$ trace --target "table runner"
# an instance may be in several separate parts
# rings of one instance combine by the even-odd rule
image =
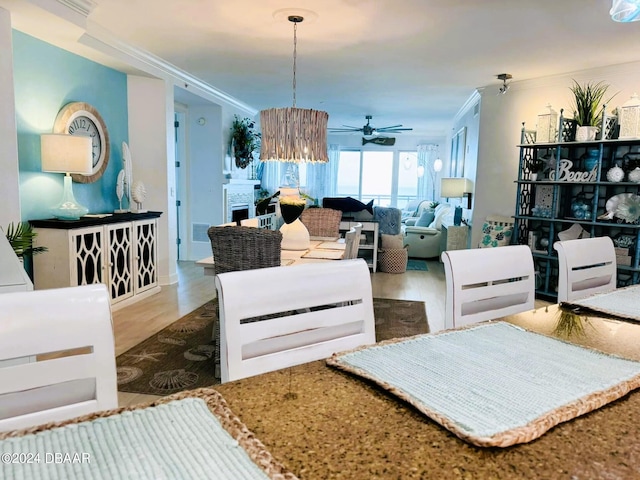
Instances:
[[[562,307],[585,309],[589,311],[607,314],[623,318],[631,319],[640,321],[640,284],[618,289],[609,292],[594,294],[585,298],[561,303]]]
[[[88,420],[63,422],[62,426],[54,425],[1,435],[0,448],[3,460],[0,464],[0,479],[83,479],[187,479],[295,479],[296,477],[275,460],[265,448],[228,408],[222,396],[212,389],[193,390],[189,396],[179,394],[161,400],[146,408],[135,408],[91,416]],[[31,464],[19,460],[29,456]],[[4,461],[15,457],[16,463]]]
[[[413,405],[420,411],[464,440],[479,446],[493,446],[504,447],[533,440],[557,424],[601,407],[640,386],[640,362],[623,359],[531,332],[504,322],[476,324],[471,327],[391,341],[336,354],[327,360],[328,364],[371,380]]]

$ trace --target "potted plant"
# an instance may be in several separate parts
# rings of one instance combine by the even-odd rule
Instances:
[[[241,119],[235,114],[231,129],[230,149],[232,158],[234,158],[237,167],[243,169],[250,165],[253,160],[253,154],[260,146],[260,133],[254,131],[255,123],[248,118]]]
[[[603,102],[603,99],[609,87],[609,85],[601,81],[596,83],[590,81],[582,85],[573,79],[573,85],[570,89],[574,96],[573,102],[572,106],[574,110],[574,118],[579,126],[576,133],[576,141],[582,141],[595,140],[598,129],[598,125],[601,119],[601,114],[604,107],[602,103],[608,103],[615,95]]]
[[[537,159],[532,159],[527,162],[527,168],[530,173],[532,181],[536,181],[539,174],[543,172],[545,167],[545,162],[539,158],[535,158]]]
[[[5,233],[6,237],[18,258],[22,259],[26,256],[31,256],[40,253],[46,252],[47,248],[42,246],[38,247],[33,247],[33,241],[37,234],[33,230],[31,226],[28,222],[19,222],[17,225],[12,222],[8,226]]]

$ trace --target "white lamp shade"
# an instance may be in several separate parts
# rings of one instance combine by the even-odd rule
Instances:
[[[434,172],[439,172],[442,170],[443,164],[442,160],[440,158],[436,158],[434,162],[433,167]]]
[[[473,185],[470,179],[464,178],[441,178],[441,196],[447,198],[461,198],[467,193],[473,193]]]
[[[92,142],[91,138],[87,136],[83,136],[63,134],[43,134],[41,137],[41,154],[42,170],[48,172],[91,174],[93,167]]]

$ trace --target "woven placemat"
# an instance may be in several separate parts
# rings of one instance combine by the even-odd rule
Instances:
[[[213,478],[236,479],[296,479],[297,477],[272,457],[265,447],[230,410],[222,396],[213,389],[200,389],[169,396],[149,404],[96,413],[65,422],[53,423],[24,430],[0,434],[0,452],[7,458],[31,458],[31,462],[0,462],[0,479],[89,479],[118,478],[155,479],[168,478],[209,479]]]
[[[586,312],[601,313],[622,318],[640,321],[640,285],[633,285],[631,286],[617,289],[610,292],[594,294],[584,298],[567,302],[561,302],[562,307]]]
[[[403,399],[462,439],[476,445],[503,447],[528,442],[539,437],[554,426],[598,408],[623,396],[640,386],[640,363],[582,347],[529,331],[505,322],[476,324],[466,328],[386,342],[336,354],[327,360],[328,364],[371,380]]]

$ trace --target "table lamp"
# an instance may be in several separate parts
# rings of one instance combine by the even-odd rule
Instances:
[[[466,208],[471,209],[473,185],[469,179],[463,177],[461,178],[441,178],[441,197],[450,198],[460,198],[467,197],[468,203]],[[459,205],[455,207],[454,218],[454,225],[458,226],[461,224],[462,212],[462,207]]]
[[[76,220],[88,213],[88,209],[77,202],[73,194],[71,173],[91,174],[93,166],[92,149],[92,139],[87,136],[76,136],[65,134],[42,134],[41,139],[41,154],[42,170],[46,172],[56,172],[65,173],[62,199],[58,205],[52,208],[51,212],[55,218],[66,220]]]

